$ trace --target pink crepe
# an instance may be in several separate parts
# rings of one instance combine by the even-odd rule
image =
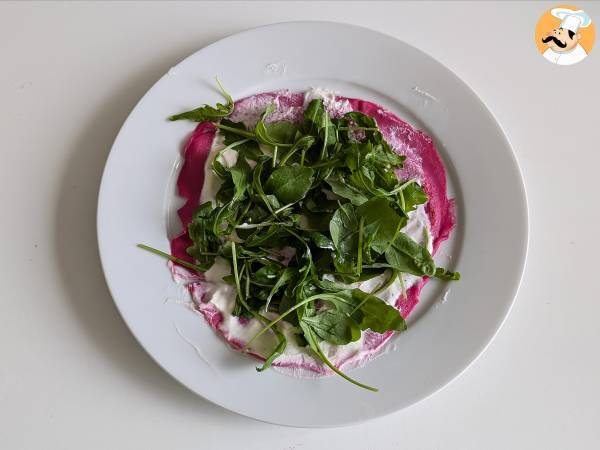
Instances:
[[[404,166],[397,174],[402,178],[418,178],[429,198],[425,208],[431,225],[432,242],[434,255],[442,242],[448,238],[455,224],[454,207],[453,201],[447,198],[445,169],[430,137],[378,105],[364,100],[337,97],[335,102],[342,107],[339,111],[330,111],[334,116],[350,110],[360,111],[375,118],[385,138],[398,153],[406,156]],[[187,227],[198,204],[204,181],[204,169],[216,132],[215,127],[209,123],[202,123],[197,126],[184,150],[184,162],[177,181],[178,193],[187,201],[178,213],[184,227],[183,233],[171,241],[171,251],[173,255],[188,261],[193,260],[185,251],[191,244],[187,231]],[[301,120],[303,108],[303,94],[284,91],[254,95],[236,102],[235,110],[231,118],[235,121],[243,121],[247,124],[254,123],[269,103],[276,102],[277,108],[271,120]],[[202,281],[197,280],[187,285],[196,308],[205,318],[211,327],[226,339],[233,348],[240,349],[245,344],[230,335],[223,327],[223,314],[208,300]],[[380,334],[367,330],[364,334],[364,352],[334,363],[339,367],[354,367],[362,365],[379,353],[394,332]],[[330,370],[309,357],[301,360],[286,361],[283,357],[275,361],[273,365],[285,369],[290,369],[296,374],[299,369],[317,376],[329,374]],[[406,296],[399,296],[396,305],[403,317],[407,317],[418,302],[421,290],[429,279],[424,277],[407,290]],[[262,355],[252,355],[263,360]]]
[[[198,125],[192,134],[184,149],[183,155],[184,162],[177,180],[178,195],[186,200],[185,204],[177,211],[185,231],[171,241],[171,254],[181,259],[192,262],[194,260],[187,254],[186,249],[193,244],[187,233],[187,228],[192,218],[193,214],[199,203],[200,196],[204,182],[204,168],[216,133],[216,129],[212,123],[206,122]]]

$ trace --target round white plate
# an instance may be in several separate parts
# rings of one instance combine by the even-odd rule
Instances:
[[[98,239],[103,268],[112,295],[125,321],[146,351],[171,375],[200,396],[235,412],[269,422],[298,426],[333,426],[359,422],[399,410],[437,391],[464,370],[485,349],[507,316],[520,282],[526,256],[528,233],[526,198],[520,171],[506,136],[482,102],[457,76],[426,54],[394,38],[356,26],[322,22],[297,22],[271,25],[239,33],[203,48],[173,68],[152,87],[130,114],[115,141],[103,175],[98,204]],[[174,284],[163,260],[135,247],[138,242],[168,250],[169,238],[181,229],[173,213],[181,205],[174,188],[182,144],[195,126],[190,122],[167,122],[167,115],[221,100],[213,79],[217,74],[234,99],[281,88],[301,90],[317,86],[331,88],[346,96],[363,98],[383,105],[432,136],[447,168],[450,195],[456,199],[458,224],[450,241],[443,244],[435,259],[439,263],[461,271],[463,279],[452,284],[431,281],[422,292],[421,302],[410,318],[408,331],[393,338],[388,352],[364,367],[351,372],[354,378],[380,389],[379,394],[361,389],[336,376],[314,380],[295,379],[271,371],[256,373],[256,361],[229,348],[199,316],[177,302],[164,302],[168,299],[185,299],[185,290]]]

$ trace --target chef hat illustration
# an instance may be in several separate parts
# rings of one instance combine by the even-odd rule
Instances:
[[[566,8],[555,8],[551,10],[551,14],[555,17],[561,19],[560,27],[567,30],[570,30],[575,33],[577,32],[579,28],[583,28],[588,27],[591,23],[591,19],[588,14],[581,10],[573,10]]]

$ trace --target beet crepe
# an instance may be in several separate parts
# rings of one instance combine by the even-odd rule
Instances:
[[[445,169],[430,137],[410,125],[385,108],[365,100],[335,96],[324,91],[312,91],[301,93],[282,91],[259,94],[237,101],[230,119],[252,129],[268,106],[275,105],[268,121],[274,123],[279,121],[300,122],[311,99],[320,97],[331,118],[336,119],[351,111],[357,111],[373,118],[385,139],[394,151],[405,157],[401,168],[396,169],[399,179],[412,179],[421,185],[428,198],[426,203],[418,208],[413,222],[415,240],[420,240],[416,233],[424,233],[432,255],[436,252],[442,242],[448,238],[455,222],[452,201],[447,198]],[[177,211],[185,230],[171,242],[171,255],[193,263],[194,259],[187,251],[193,244],[187,228],[198,205],[214,199],[214,193],[208,193],[211,183],[208,179],[215,176],[209,170],[211,160],[224,145],[219,140],[219,129],[209,121],[199,124],[189,139],[183,153],[184,160],[177,182],[178,193],[187,202]],[[240,350],[261,327],[260,320],[232,315],[235,291],[230,285],[220,282],[219,278],[228,274],[225,268],[211,276],[196,273],[172,263],[172,270],[176,280],[187,284],[195,309],[202,314],[210,326],[227,340],[232,347]],[[394,331],[378,333],[368,329],[363,331],[359,340],[345,345],[324,345],[327,358],[338,368],[353,368],[361,365],[380,353]],[[287,349],[272,362],[273,367],[296,376],[315,376],[331,374],[332,370],[305,347],[288,344]],[[406,318],[418,302],[420,292],[430,277],[418,277],[408,274],[403,279],[404,291],[388,287],[387,300]],[[260,359],[268,358],[269,341],[266,345],[248,349],[249,353]],[[370,287],[374,284],[369,280],[355,285],[362,289]]]

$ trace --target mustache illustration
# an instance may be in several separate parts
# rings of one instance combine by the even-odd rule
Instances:
[[[549,36],[547,37],[542,39],[542,42],[545,43],[552,41],[559,47],[561,48],[565,48],[567,44],[562,42],[557,38],[554,36]]]

